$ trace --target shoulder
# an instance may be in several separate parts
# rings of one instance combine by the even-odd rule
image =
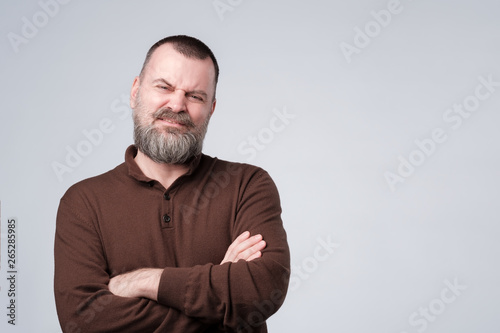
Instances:
[[[269,174],[266,171],[260,167],[254,165],[243,163],[224,160],[206,155],[203,154],[201,160],[200,164],[200,168],[205,172],[220,173],[226,173],[230,176],[247,178],[256,176],[258,177]]]
[[[262,168],[251,164],[227,161],[205,155],[203,155],[200,164],[200,168],[204,174],[209,174],[211,178],[219,182],[229,182],[243,190],[251,188],[260,189],[260,190],[267,189],[275,190],[276,186],[268,172]]]
[[[62,200],[75,199],[83,199],[97,196],[95,195],[105,196],[107,191],[114,189],[127,182],[127,169],[124,162],[113,169],[99,175],[82,180],[70,186],[64,195],[63,194]]]

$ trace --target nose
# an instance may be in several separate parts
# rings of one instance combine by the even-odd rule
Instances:
[[[167,102],[166,106],[170,108],[172,111],[177,113],[180,112],[185,111],[186,105],[186,99],[185,92],[181,90],[176,90],[169,94],[169,99]]]

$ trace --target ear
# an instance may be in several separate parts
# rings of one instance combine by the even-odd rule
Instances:
[[[216,100],[215,97],[212,103],[212,106],[210,114],[211,117],[213,113],[214,113],[216,105]]]
[[[140,84],[140,77],[138,76],[136,77],[135,78],[131,89],[130,98],[130,104],[131,108],[135,108],[137,104],[137,95],[139,90]]]

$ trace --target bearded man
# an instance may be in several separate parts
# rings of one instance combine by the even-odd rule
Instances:
[[[55,271],[54,292],[59,319],[63,332],[267,332],[265,320],[278,310],[285,298],[290,270],[290,254],[283,226],[278,192],[270,176],[262,169],[251,165],[227,162],[202,154],[203,140],[216,105],[216,88],[219,72],[217,61],[211,50],[199,40],[188,36],[173,36],[162,39],[150,48],[139,76],[135,78],[131,91],[131,106],[133,110],[135,144],[126,149],[125,162],[109,172],[80,182],[72,186],[61,199],[57,217],[55,241]]]

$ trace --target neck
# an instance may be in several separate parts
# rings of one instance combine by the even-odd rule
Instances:
[[[152,179],[156,180],[162,184],[166,189],[169,188],[174,181],[181,176],[186,173],[189,169],[187,165],[177,165],[173,164],[157,163],[152,160],[147,156],[139,150],[138,151],[135,160],[142,172],[148,177]]]

